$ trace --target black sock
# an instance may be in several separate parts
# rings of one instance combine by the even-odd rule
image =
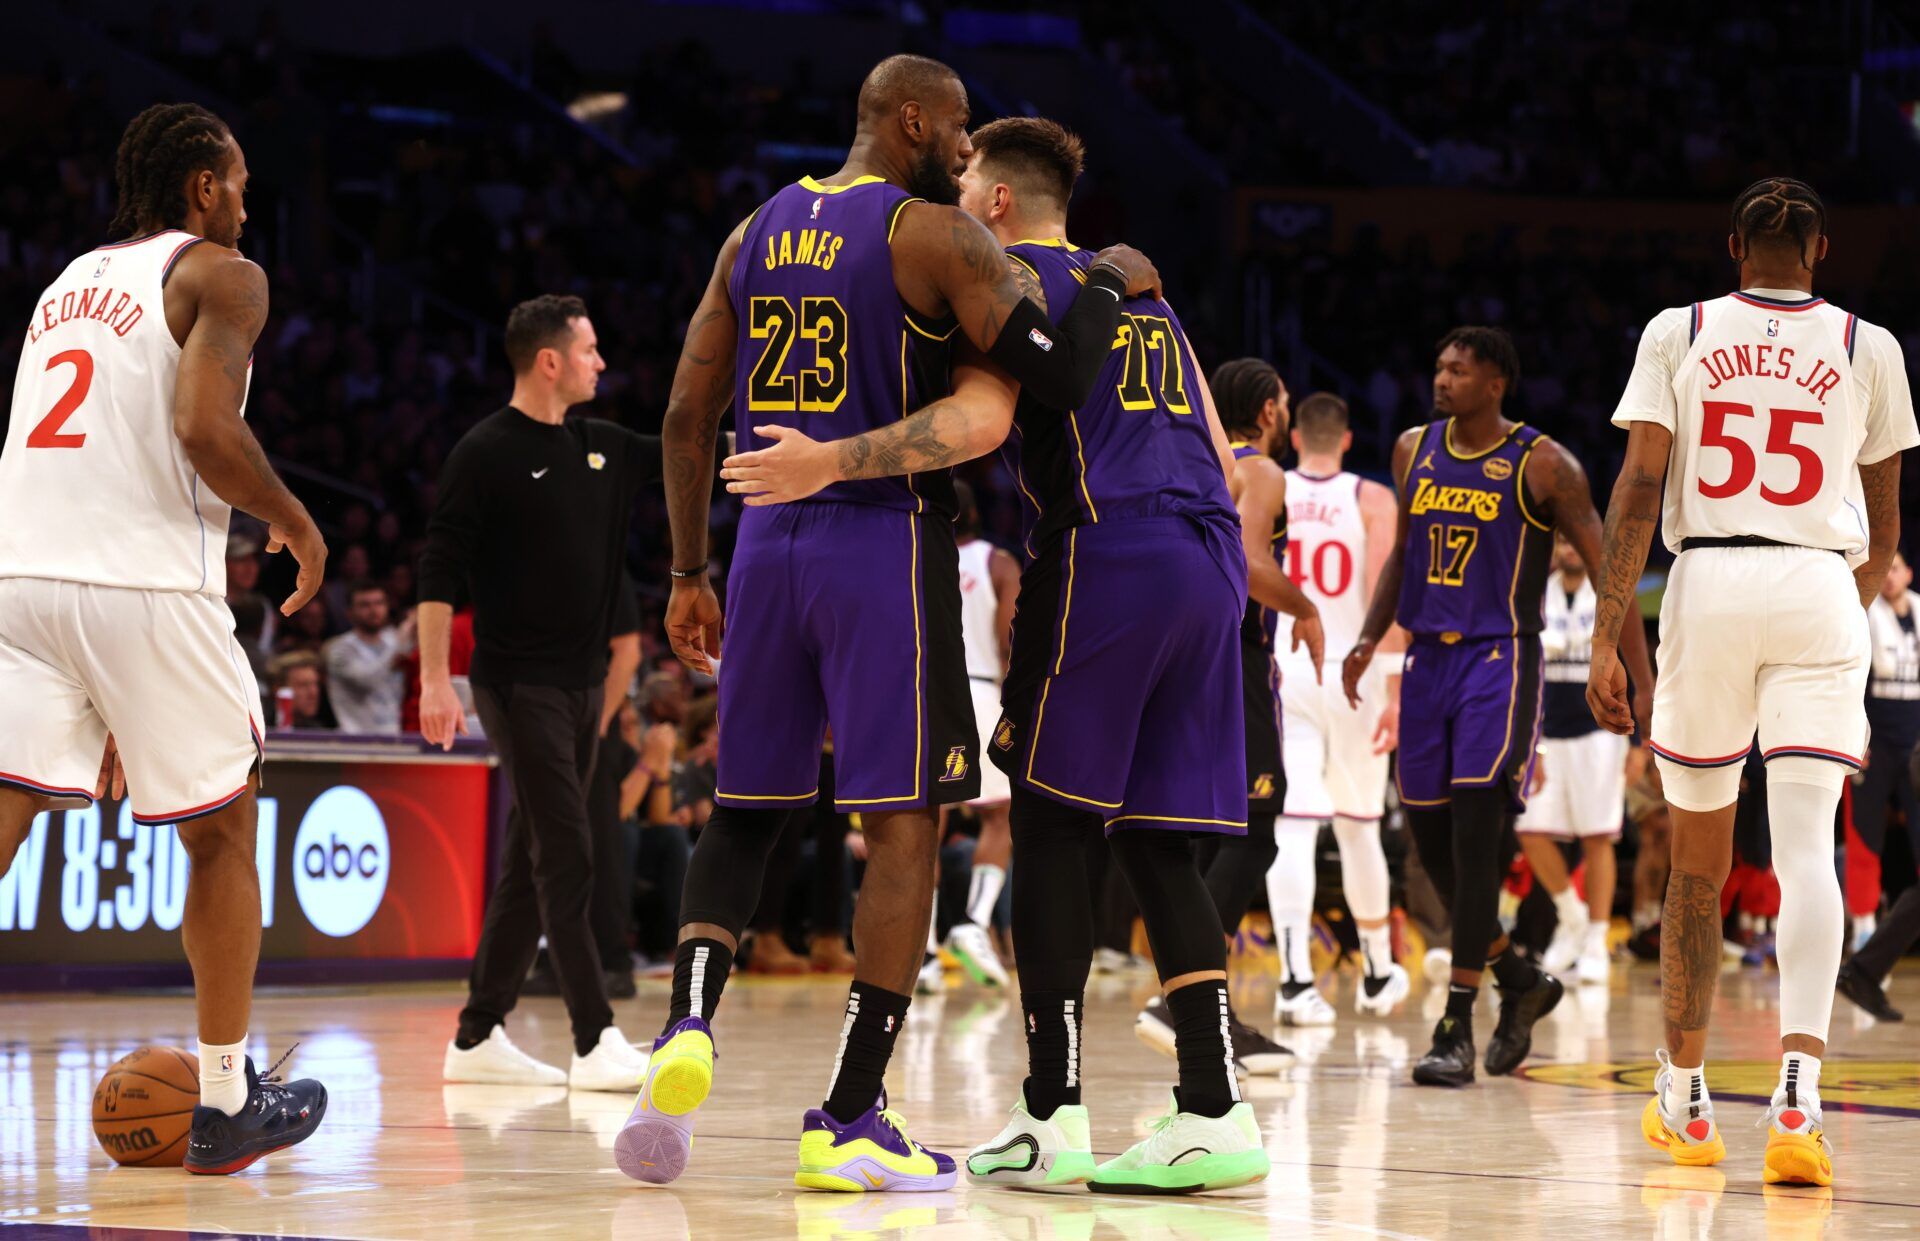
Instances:
[[[731,971],[735,953],[722,942],[707,938],[697,938],[681,942],[676,949],[670,1009],[662,1034],[687,1017],[694,1016],[710,1021]]]
[[[836,1072],[823,1107],[838,1123],[847,1124],[874,1106],[880,1094],[887,1066],[910,1003],[910,998],[857,980],[850,989],[846,1011],[849,1019],[844,1026]]]
[[[1049,1120],[1057,1108],[1081,1103],[1079,1063],[1080,1034],[1085,1005],[1083,992],[1022,990],[1021,1002],[1026,1024],[1030,1071],[1023,1087],[1028,1111],[1035,1119]]]
[[[490,1022],[484,1026],[470,1026],[463,1023],[456,1034],[455,1045],[460,1050],[471,1050],[489,1038],[494,1025]]]
[[[1464,985],[1456,982],[1449,985],[1445,1012],[1447,1016],[1453,1017],[1463,1022],[1470,1022],[1478,995],[1478,988]]]
[[[1224,1116],[1239,1099],[1228,1031],[1229,1009],[1225,980],[1210,980],[1181,987],[1166,997],[1166,1004],[1175,1026],[1179,1079],[1177,1094],[1179,1110],[1207,1117]]]
[[[1281,996],[1285,999],[1290,1000],[1311,989],[1315,985],[1312,980],[1301,982],[1283,981],[1279,988]]]
[[[591,1054],[598,1045],[601,1035],[601,1031],[594,1031],[590,1036],[575,1031],[573,1039],[576,1056],[584,1058]]]
[[[1504,990],[1524,990],[1534,986],[1541,972],[1538,966],[1518,954],[1511,944],[1499,955],[1487,962],[1499,987]]]

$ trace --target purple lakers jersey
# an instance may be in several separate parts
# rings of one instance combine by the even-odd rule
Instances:
[[[889,241],[901,210],[916,199],[878,177],[864,177],[844,186],[826,186],[808,177],[779,191],[748,220],[728,285],[738,324],[734,405],[738,446],[741,452],[770,445],[751,431],[755,425],[784,424],[822,441],[857,435],[892,423],[948,392],[950,343],[955,323],[925,321],[900,299],[894,281]],[[952,515],[955,508],[949,471],[834,483],[807,502],[846,502]]]
[[[1023,393],[1017,406],[1014,427],[1001,452],[1022,494],[1028,554],[1071,527],[1130,517],[1185,515],[1237,529],[1237,519],[1193,378],[1199,371],[1171,308],[1158,299],[1136,298],[1127,301],[1113,345],[1089,400],[1077,411],[1050,410]],[[1062,241],[1027,241],[1008,247],[1008,254],[1028,267],[1042,284],[1050,318],[1060,323],[1083,285],[1094,254]]]
[[[1537,635],[1543,627],[1542,605],[1551,556],[1552,530],[1528,509],[1524,488],[1526,462],[1541,432],[1518,424],[1495,446],[1472,455],[1456,454],[1451,443],[1451,420],[1430,423],[1420,432],[1401,498],[1410,516],[1397,620],[1414,635],[1465,638]]]
[[[1271,649],[1274,644],[1277,631],[1277,613],[1250,599],[1242,627],[1243,638]],[[1287,510],[1283,505],[1275,517],[1270,539],[1272,553],[1284,573],[1287,547]],[[1260,450],[1249,443],[1233,442],[1230,446],[1236,460],[1262,455]]]

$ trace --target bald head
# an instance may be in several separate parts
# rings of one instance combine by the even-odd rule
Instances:
[[[918,103],[923,109],[947,102],[956,94],[965,95],[956,72],[938,60],[910,54],[899,54],[883,60],[871,70],[861,87],[858,98],[859,125],[864,129],[899,115],[907,103]]]
[[[903,54],[884,59],[869,73],[859,93],[857,144],[880,156],[883,165],[910,194],[939,204],[957,204],[960,192],[958,180],[973,152],[967,136],[970,114],[965,88],[951,68],[926,57]]]

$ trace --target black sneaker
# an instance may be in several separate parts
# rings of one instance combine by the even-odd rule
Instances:
[[[1637,960],[1657,962],[1660,958],[1660,925],[1656,923],[1636,931],[1627,941],[1626,946],[1630,954]]]
[[[1490,1075],[1507,1075],[1517,1069],[1530,1051],[1533,1026],[1551,1011],[1564,995],[1564,986],[1556,977],[1541,971],[1531,986],[1511,992],[1496,987],[1500,997],[1500,1015],[1485,1056],[1484,1067]]]
[[[1880,1021],[1897,1022],[1904,1020],[1904,1014],[1892,1006],[1879,983],[1850,961],[1839,969],[1836,985],[1837,992]]]
[[[604,978],[605,992],[609,1000],[620,1000],[634,998],[637,994],[637,985],[632,970],[615,970],[605,971]]]
[[[249,1093],[240,1113],[230,1116],[215,1107],[195,1106],[184,1165],[190,1173],[223,1176],[242,1170],[263,1156],[306,1140],[317,1129],[327,1109],[327,1089],[311,1078],[285,1083],[271,1075],[287,1059],[285,1055],[264,1075],[257,1074],[250,1056],[244,1061]]]
[[[1412,1078],[1417,1085],[1460,1087],[1472,1084],[1475,1079],[1475,1057],[1470,1024],[1455,1017],[1443,1016],[1434,1029],[1432,1048],[1415,1064]]]
[[[1273,1040],[1256,1028],[1247,1024],[1234,1015],[1230,1015],[1229,1029],[1234,1057],[1238,1067],[1253,1076],[1277,1075],[1295,1059],[1294,1052],[1289,1048]]]
[[[1172,1019],[1162,996],[1154,995],[1135,1018],[1135,1034],[1148,1046],[1169,1057],[1176,1057],[1175,1031]]]

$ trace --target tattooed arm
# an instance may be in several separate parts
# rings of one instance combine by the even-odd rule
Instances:
[[[1403,432],[1395,442],[1392,458],[1398,516],[1391,548],[1374,583],[1373,592],[1360,635],[1343,662],[1342,676],[1344,691],[1351,706],[1359,707],[1359,682],[1370,665],[1378,645],[1394,623],[1403,575],[1405,552],[1410,530],[1410,515],[1404,501],[1407,476],[1413,465],[1414,452],[1424,433],[1424,427],[1414,427]]]
[[[172,427],[197,475],[224,501],[269,523],[268,551],[290,547],[299,567],[296,589],[280,608],[289,617],[306,604],[320,588],[326,557],[325,543],[303,504],[277,475],[241,415],[254,346],[265,323],[269,305],[267,275],[235,250],[204,242],[187,251],[172,276],[170,294],[191,302],[192,323],[182,344],[175,391]]]
[[[1868,557],[1853,570],[1862,607],[1869,606],[1878,593],[1899,543],[1901,522],[1899,500],[1899,490],[1901,454],[1897,452],[1879,461],[1858,467],[1867,511],[1869,538]]]
[[[665,623],[672,649],[690,668],[709,673],[719,649],[723,614],[706,574],[708,522],[718,426],[732,398],[737,322],[727,286],[745,227],[744,221],[728,238],[718,255],[708,286],[688,328],[672,384],[662,430],[663,469],[675,570],[698,570],[697,576],[674,579]]]
[[[1100,252],[1085,286],[1057,325],[1025,294],[996,238],[981,223],[954,207],[916,204],[901,213],[891,245],[896,287],[910,306],[935,316],[952,312],[965,336],[1046,407],[1065,410],[1083,405],[1108,355],[1120,320],[1122,296],[1159,292],[1159,275],[1145,256],[1120,245]]]
[[[1625,458],[1614,488],[1596,553],[1578,548],[1590,566],[1597,597],[1587,700],[1597,722],[1617,733],[1627,705],[1625,675],[1618,660],[1621,649],[1632,662],[1632,677],[1640,691],[1637,703],[1643,716],[1651,706],[1652,680],[1646,653],[1644,629],[1636,604],[1637,587],[1659,519],[1665,480],[1673,441],[1672,433],[1658,422],[1643,420],[1631,422]]]
[[[731,493],[743,495],[749,507],[802,500],[834,482],[895,476],[946,468],[991,452],[1003,442],[1011,427],[1019,387],[999,368],[964,344],[956,352],[950,394],[899,421],[860,435],[828,442],[818,442],[796,430],[780,426],[755,426],[755,435],[774,441],[773,447],[728,456],[720,473]]]

